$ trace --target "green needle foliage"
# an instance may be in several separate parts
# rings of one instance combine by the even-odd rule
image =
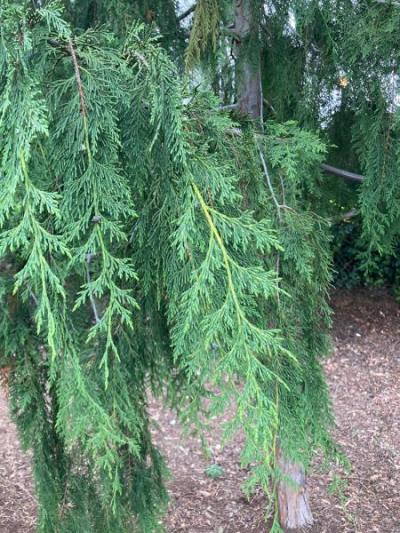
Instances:
[[[270,73],[265,85],[273,116],[261,131],[245,120],[236,121],[221,106],[215,88],[230,104],[234,96],[228,44],[232,32],[220,30],[233,14],[232,3],[199,0],[186,53],[187,68],[212,55],[214,79],[207,88],[180,76],[186,36],[173,2],[60,2],[0,0],[0,366],[10,369],[10,401],[23,446],[33,450],[33,465],[39,505],[38,530],[42,532],[107,533],[159,530],[167,499],[164,483],[168,471],[152,439],[148,400],[154,395],[178,411],[183,421],[200,426],[207,417],[226,412],[234,413],[224,426],[226,440],[239,431],[245,436],[241,459],[250,472],[245,490],[249,493],[260,485],[268,497],[274,530],[279,530],[275,491],[282,476],[278,463],[279,453],[308,468],[316,451],[322,451],[328,460],[338,456],[329,434],[332,417],[321,361],[329,350],[330,311],[327,302],[331,277],[330,226],[321,213],[326,197],[319,167],[332,145],[322,95],[332,88],[339,72],[360,79],[359,69],[367,71],[377,48],[389,46],[383,38],[370,45],[365,29],[380,14],[381,5],[366,11],[357,3],[358,27],[349,37],[347,12],[332,7],[333,2],[277,2],[265,12],[273,31],[264,39],[255,35]],[[360,199],[365,222],[364,232],[372,247],[391,247],[397,232],[396,127],[381,86],[369,78],[364,99],[355,90],[336,112],[350,118],[357,161],[367,176]],[[341,53],[331,35],[346,35]],[[384,33],[394,39],[395,27],[385,20]],[[353,39],[365,40],[361,59]],[[379,64],[381,78],[387,75],[387,65]],[[297,31],[286,29],[295,16]],[[379,212],[375,226],[371,217]]]

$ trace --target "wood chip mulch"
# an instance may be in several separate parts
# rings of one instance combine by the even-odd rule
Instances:
[[[335,349],[325,366],[336,416],[335,436],[352,464],[351,471],[344,475],[340,493],[329,494],[326,487],[333,479],[333,472],[316,473],[309,478],[310,497],[315,520],[311,533],[400,533],[400,307],[385,289],[362,289],[350,291],[336,291],[332,299],[335,315],[333,334]],[[219,444],[220,431],[216,426],[210,433],[211,459],[205,457],[197,440],[193,438],[184,439],[174,414],[152,405],[151,412],[159,425],[155,437],[167,458],[174,477],[169,482],[171,501],[164,523],[169,533],[221,533],[268,532],[264,520],[265,502],[261,494],[257,494],[248,502],[239,488],[247,474],[239,465],[240,440],[233,442],[223,449]],[[21,453],[14,425],[9,421],[5,396],[0,393],[0,533],[30,533],[34,531],[36,505],[33,494],[30,457]],[[216,479],[207,476],[204,471],[212,462],[222,467],[222,475]]]

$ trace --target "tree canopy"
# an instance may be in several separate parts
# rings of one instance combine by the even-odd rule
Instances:
[[[272,531],[280,531],[277,486],[285,480],[280,455],[308,469],[317,450],[332,462],[342,458],[329,433],[333,420],[321,360],[330,352],[328,294],[332,277],[331,225],[339,204],[360,209],[366,269],[371,252],[391,253],[399,239],[398,74],[400,8],[397,2],[340,0],[238,0],[198,0],[194,5],[178,6],[173,0],[0,1],[0,366],[9,368],[10,402],[24,448],[32,448],[35,481],[39,504],[39,532],[116,532],[158,530],[167,498],[164,482],[168,470],[152,439],[148,404],[149,394],[158,397],[200,431],[205,419],[235,406],[224,437],[243,431],[242,463],[249,468],[247,494],[260,485],[266,494],[266,516],[272,519]],[[320,170],[324,161],[363,175],[362,184],[347,183]]]

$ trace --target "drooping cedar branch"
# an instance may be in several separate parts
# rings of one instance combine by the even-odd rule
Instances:
[[[257,53],[250,54],[248,50],[254,46],[253,37],[258,31],[260,3],[248,0],[237,0],[235,7],[235,31],[239,37],[236,43],[236,65],[238,108],[239,114],[251,118],[261,129],[263,122],[263,89],[261,79],[260,57]],[[277,468],[281,471],[283,476],[275,488],[278,503],[275,517],[284,529],[292,528],[301,529],[312,525],[314,521],[308,499],[305,481],[305,470],[302,464],[291,461],[282,451],[279,433],[278,430],[274,438],[274,459]],[[278,225],[281,225],[281,206],[274,192],[267,165],[264,156],[256,138],[257,150],[258,150],[267,184],[277,208],[278,220]],[[277,384],[275,402],[278,410],[280,403],[279,388]],[[278,252],[276,267],[278,277],[280,275],[280,256]]]

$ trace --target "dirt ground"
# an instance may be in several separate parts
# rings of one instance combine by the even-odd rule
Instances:
[[[351,472],[345,476],[341,494],[328,495],[326,488],[332,479],[332,473],[314,474],[309,479],[309,487],[315,523],[311,533],[400,533],[400,307],[385,290],[336,291],[332,301],[335,312],[333,335],[335,351],[325,364],[336,417],[335,436],[352,463]],[[168,533],[219,533],[268,532],[263,520],[265,503],[260,493],[249,502],[241,494],[240,485],[246,476],[238,461],[240,442],[234,442],[222,450],[218,443],[218,429],[211,431],[211,444],[212,458],[205,458],[196,439],[183,439],[175,416],[153,405],[152,414],[160,426],[156,438],[165,454],[174,475],[170,482],[171,503],[165,521]],[[0,395],[0,533],[29,533],[34,531],[35,510],[29,457],[22,455],[18,447],[15,429],[9,420],[5,397]],[[222,467],[222,475],[216,479],[206,476],[205,469],[213,463]]]

